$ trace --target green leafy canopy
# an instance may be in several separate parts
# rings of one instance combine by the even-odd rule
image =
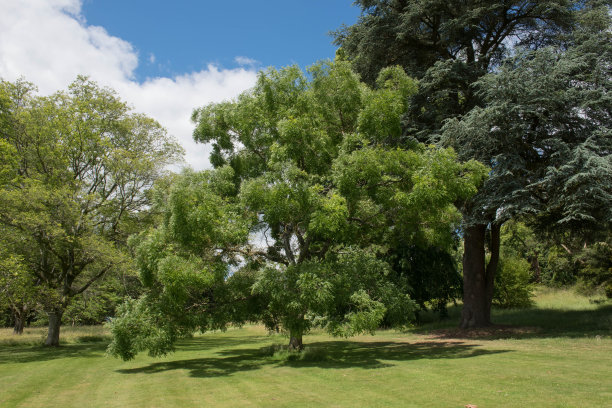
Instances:
[[[400,229],[415,240],[446,245],[459,217],[453,203],[469,198],[486,177],[486,168],[474,161],[461,165],[452,149],[439,149],[415,144],[411,151],[388,147],[391,140],[399,136],[401,116],[410,95],[416,91],[416,83],[397,67],[382,71],[375,90],[362,84],[346,62],[322,62],[309,69],[309,77],[295,67],[261,72],[256,86],[233,101],[210,105],[194,110],[195,140],[213,145],[211,160],[216,170],[180,175],[159,206],[164,218],[157,227],[134,239],[143,280],[150,290],[144,299],[124,308],[124,314],[111,324],[115,339],[109,352],[130,359],[136,352],[147,349],[154,354],[170,350],[173,340],[195,330],[206,330],[251,320],[261,320],[271,329],[283,329],[292,339],[291,344],[300,349],[302,335],[317,325],[335,335],[348,336],[375,330],[383,320],[397,326],[409,323],[415,305],[389,278],[390,267],[382,258],[387,240]],[[154,333],[145,328],[149,324],[157,328]],[[125,327],[141,327],[132,331]]]

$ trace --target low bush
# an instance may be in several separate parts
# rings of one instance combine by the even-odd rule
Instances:
[[[581,266],[579,273],[579,281],[586,294],[590,294],[589,292],[605,294],[608,298],[612,297],[612,246],[607,242],[598,242],[584,249],[578,258]]]
[[[530,263],[523,259],[515,256],[502,256],[500,259],[497,272],[495,279],[495,290],[493,298],[493,304],[502,308],[526,308],[534,305],[533,298],[533,287],[530,283],[531,276],[530,273]]]

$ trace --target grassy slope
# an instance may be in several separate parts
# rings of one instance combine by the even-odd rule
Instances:
[[[293,360],[282,352],[274,354],[270,345],[287,342],[282,336],[268,336],[260,326],[198,336],[179,345],[177,352],[164,358],[156,359],[143,355],[131,362],[123,362],[104,356],[105,342],[85,343],[81,341],[100,339],[100,328],[63,331],[70,343],[54,351],[30,344],[42,338],[42,332],[33,329],[17,346],[7,330],[0,332],[0,407],[186,407],[219,406],[227,407],[272,406],[462,407],[467,404],[475,404],[479,407],[603,407],[612,401],[612,306],[591,303],[568,292],[545,292],[538,295],[538,308],[530,311],[498,311],[495,316],[496,322],[529,326],[526,330],[492,332],[492,337],[467,338],[460,333],[438,329],[455,325],[454,321],[430,324],[408,333],[388,331],[343,341],[316,333],[305,338],[308,349],[301,360]]]

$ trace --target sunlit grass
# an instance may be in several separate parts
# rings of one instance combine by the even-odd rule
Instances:
[[[540,286],[536,288],[536,294],[535,299],[537,308],[542,309],[571,310],[595,310],[602,304],[612,304],[611,301],[602,296],[585,296],[577,294],[574,288],[551,288],[544,286]]]
[[[103,326],[62,326],[60,332],[62,344],[69,344],[102,341],[106,341],[110,339],[110,332]],[[47,335],[47,327],[31,327],[25,328],[23,334],[15,335],[12,328],[0,328],[0,346],[5,345],[42,345]]]
[[[299,355],[286,350],[287,338],[277,334],[269,335],[262,326],[250,326],[196,336],[180,342],[175,353],[162,358],[140,355],[133,361],[125,362],[106,356],[107,334],[103,327],[62,328],[62,348],[47,348],[29,343],[43,340],[45,328],[29,329],[15,344],[10,328],[0,331],[0,407],[287,407],[462,407],[471,403],[480,407],[605,407],[612,398],[612,336],[612,305],[583,298],[570,291],[539,291],[535,309],[494,311],[495,323],[536,328],[494,338],[487,336],[474,338],[439,336],[435,326],[457,327],[457,317],[406,332],[388,330],[348,339],[332,338],[318,330],[305,337],[306,350]]]

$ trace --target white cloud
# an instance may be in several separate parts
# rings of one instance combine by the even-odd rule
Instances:
[[[141,84],[133,82],[126,82],[116,88],[120,95],[126,95],[129,102],[139,110],[152,116],[165,126],[170,133],[178,137],[186,152],[185,160],[188,164],[197,169],[201,169],[208,166],[209,147],[197,144],[192,139],[193,125],[190,120],[193,109],[211,102],[215,102],[230,98],[254,85],[256,73],[242,69],[222,70],[210,64],[205,70],[171,78],[153,78]]]
[[[208,148],[194,143],[191,136],[193,126],[190,121],[191,113],[194,108],[210,103],[232,98],[255,84],[256,74],[251,63],[240,64],[248,67],[228,70],[209,65],[203,70],[169,78],[161,77],[149,79],[143,83],[134,81],[134,71],[138,65],[138,54],[129,42],[111,35],[102,27],[88,25],[81,13],[82,0],[0,0],[0,74],[5,80],[14,80],[21,76],[36,84],[42,93],[48,94],[64,88],[80,74],[88,75],[100,84],[113,88],[138,111],[152,116],[168,129],[169,133],[177,137],[186,150],[186,162],[197,170],[208,167]],[[154,54],[149,54],[149,61],[155,61]],[[254,61],[244,57],[236,57],[244,61]]]
[[[254,59],[243,56],[236,56],[234,60],[238,65],[245,66],[254,66],[259,64],[259,61],[258,61]]]

